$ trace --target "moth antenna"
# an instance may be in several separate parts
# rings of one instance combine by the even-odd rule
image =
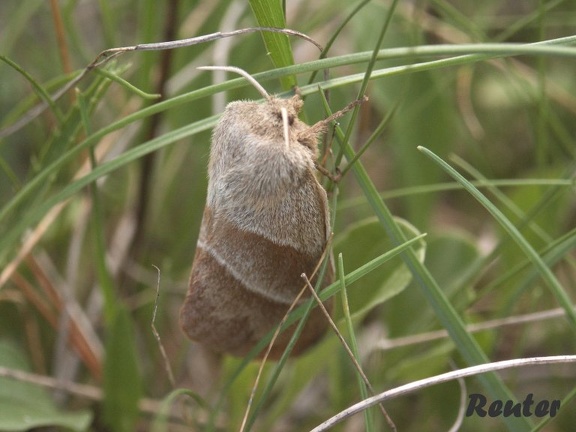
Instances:
[[[285,143],[286,149],[288,149],[290,144],[289,133],[289,125],[287,109],[285,107],[281,107],[281,113],[283,124],[283,132]]]
[[[237,67],[231,66],[202,66],[197,68],[201,70],[219,70],[236,73],[242,76],[251,84],[255,87],[258,91],[266,100],[270,100],[271,97],[261,84],[256,81],[249,73],[242,69]]]
[[[351,110],[356,106],[365,102],[369,100],[367,96],[363,96],[362,98],[354,101],[348,104],[347,106],[326,118],[316,123],[310,127],[311,130],[318,133],[323,132],[328,124],[336,120],[344,115]]]

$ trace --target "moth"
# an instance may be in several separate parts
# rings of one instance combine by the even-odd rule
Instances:
[[[276,328],[305,284],[301,274],[311,277],[324,254],[331,231],[326,190],[318,182],[316,165],[318,136],[339,113],[312,126],[306,124],[297,117],[304,103],[298,95],[286,100],[270,95],[246,71],[233,67],[205,67],[210,70],[219,69],[239,73],[254,85],[264,97],[265,102],[237,101],[228,104],[213,132],[210,153],[207,196],[187,294],[180,312],[180,325],[187,336],[214,352],[244,356],[270,331]],[[314,307],[291,355],[300,354],[319,340],[327,329],[327,320],[319,308]],[[270,358],[279,358],[293,334],[294,325],[277,337],[270,353]],[[323,287],[334,281],[331,267],[324,275]],[[330,310],[332,305],[330,300],[324,304]],[[315,277],[311,279],[313,286],[317,281]]]

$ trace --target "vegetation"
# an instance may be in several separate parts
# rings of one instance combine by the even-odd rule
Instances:
[[[51,426],[73,431],[197,430],[309,431],[335,414],[372,395],[451,371],[496,361],[572,354],[575,350],[576,224],[574,178],[576,154],[575,4],[564,0],[398,2],[393,0],[288,2],[284,11],[280,1],[61,1],[0,2],[0,135],[0,430],[19,431]],[[337,298],[334,320],[352,352],[348,353],[333,331],[304,357],[266,364],[258,378],[260,362],[225,357],[218,369],[179,330],[178,311],[185,293],[205,200],[210,131],[228,100],[261,98],[243,78],[195,69],[205,65],[233,65],[248,70],[269,92],[288,96],[296,83],[305,100],[303,117],[310,125],[366,94],[370,99],[340,120],[324,141],[332,150],[326,169],[344,174],[337,184],[326,179],[334,221],[332,246],[339,280],[321,294]],[[544,363],[450,380],[386,400],[382,405],[399,431],[449,430],[461,413],[462,430],[568,430],[576,423],[574,363]],[[181,39],[257,26],[286,27],[306,34],[325,47],[323,52],[303,38],[267,32],[254,32],[169,50],[126,52],[85,71],[100,52],[110,48]],[[491,401],[561,400],[557,416],[464,416],[470,396],[481,394]],[[331,430],[392,430],[381,408],[375,406],[340,423]],[[75,85],[58,98],[53,96],[69,82]],[[305,313],[302,307],[292,314],[293,321]]]

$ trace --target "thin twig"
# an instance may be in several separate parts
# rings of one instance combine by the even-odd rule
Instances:
[[[306,285],[304,285],[288,309],[280,323],[278,325],[274,333],[262,359],[259,368],[254,384],[252,388],[241,425],[239,431],[243,432],[246,427],[250,410],[254,400],[257,389],[259,385],[260,379],[263,373],[263,369],[275,342],[285,324],[288,319],[290,314],[300,302],[300,300],[307,290],[308,289]],[[318,272],[325,259],[332,241],[332,236],[328,240],[321,257],[318,262],[312,273],[312,278]]]
[[[362,379],[372,394],[375,395],[376,393],[369,381],[362,368],[352,351],[325,307],[305,273],[300,276],[304,279],[309,290],[327,319],[330,325],[336,334],[340,341],[340,342],[346,351],[354,366],[356,368]],[[383,415],[393,431],[397,430],[395,425],[382,404],[378,404],[381,410]]]
[[[292,303],[281,321],[277,327],[265,352],[262,358],[254,384],[252,388],[239,431],[244,432],[248,420],[248,416],[256,394],[263,371],[265,365],[276,340],[280,334],[284,325],[288,318],[291,312],[295,309],[306,290],[305,286],[298,294]]]
[[[280,33],[289,35],[299,37],[315,45],[320,51],[324,50],[322,46],[314,40],[305,34],[291,29],[284,28],[262,27],[252,27],[226,32],[217,32],[201,36],[179,40],[155,43],[138,44],[133,46],[128,46],[108,49],[100,53],[96,58],[88,67],[96,67],[106,63],[109,59],[114,58],[126,52],[135,51],[153,51],[171,49],[175,49],[183,47],[187,47],[202,43],[210,42],[224,38],[261,31]]]
[[[158,306],[159,298],[160,282],[160,278],[161,274],[160,270],[156,265],[152,265],[157,271],[157,279],[156,296],[154,304],[153,315],[152,319],[151,324],[152,331],[157,341],[164,363],[165,368],[170,382],[173,388],[175,388],[175,381],[172,369],[167,355],[159,334],[155,326],[155,322]]]
[[[491,320],[479,323],[471,324],[466,326],[466,330],[471,333],[477,333],[477,332],[500,328],[504,326],[516,325],[526,323],[530,323],[565,316],[565,310],[562,308],[556,308],[554,309],[528,314],[509,317]],[[432,341],[448,337],[448,332],[445,330],[438,330],[419,334],[391,339],[384,339],[376,343],[374,349],[387,350]]]
[[[54,102],[76,85],[93,69],[101,66],[113,59],[127,52],[140,51],[149,51],[173,49],[192,46],[198,44],[213,41],[224,38],[261,31],[280,33],[289,35],[299,37],[313,44],[321,51],[323,49],[321,45],[305,34],[294,30],[283,28],[259,27],[253,27],[227,32],[218,32],[196,37],[179,40],[156,43],[141,44],[130,46],[112,48],[102,51],[96,58],[68,83],[51,95],[51,101]],[[49,107],[49,103],[43,101],[28,111],[15,123],[5,128],[0,130],[0,138],[6,137],[20,129],[37,117]]]
[[[72,394],[93,400],[101,400],[103,396],[102,390],[98,387],[60,380],[47,376],[31,373],[16,369],[0,366],[0,377],[10,378],[19,381],[38,385],[47,388],[66,391],[68,393]]]
[[[432,377],[412,382],[396,388],[384,392],[353,405],[332,417],[315,428],[310,432],[322,432],[327,430],[339,422],[370,407],[390,399],[408,394],[424,388],[457,379],[489,372],[531,365],[536,365],[566,363],[572,363],[576,362],[576,355],[565,355],[563,356],[537,357],[508,360],[496,362],[473,366],[458,370],[449,372]]]
[[[18,381],[32,384],[51,389],[64,391],[70,394],[92,400],[99,401],[103,400],[103,393],[102,389],[94,386],[56,379],[51,377],[32,373],[16,369],[0,366],[0,377],[12,379]],[[139,401],[139,408],[141,411],[155,414],[159,412],[161,407],[161,402],[151,399],[144,398]]]

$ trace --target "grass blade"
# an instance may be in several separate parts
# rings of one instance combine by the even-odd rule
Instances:
[[[576,331],[576,312],[568,295],[560,283],[541,257],[519,231],[510,221],[490,200],[453,168],[430,150],[421,146],[417,148],[438,165],[466,189],[494,218],[506,231],[517,244],[528,258],[530,259],[548,286],[560,305],[565,311],[571,325]]]

